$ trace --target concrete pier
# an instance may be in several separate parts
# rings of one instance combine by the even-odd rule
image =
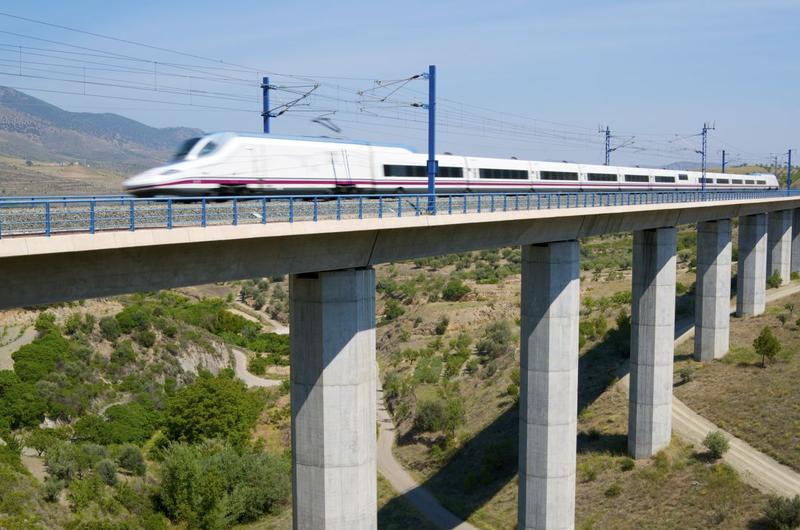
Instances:
[[[766,257],[767,251],[766,214],[756,214],[739,217],[739,244],[737,282],[737,316],[753,315],[761,315],[765,310],[765,295],[767,271]]]
[[[521,335],[521,362],[518,529],[557,530],[574,528],[577,420],[579,285],[579,245],[576,240],[522,247]]]
[[[767,267],[767,277],[777,272],[781,277],[782,282],[781,285],[789,284],[791,271],[792,231],[793,212],[790,210],[778,210],[769,213],[768,218]]]
[[[792,223],[793,227],[792,231],[791,258],[791,272],[800,272],[800,208],[796,208],[792,210]]]
[[[669,444],[671,436],[671,418],[676,270],[676,228],[661,228],[650,230],[635,231],[633,241],[633,266],[631,332],[631,350],[628,445],[630,455],[637,459],[650,457]]]
[[[291,407],[292,411],[293,491],[293,523],[295,529],[358,530],[377,529],[376,410],[375,303],[375,274],[372,268],[295,275],[290,278]]]
[[[697,274],[695,308],[695,345],[694,356],[695,360],[706,362],[722,357],[728,352],[730,329],[730,291],[732,246],[731,241],[731,220],[720,220],[697,223]]]

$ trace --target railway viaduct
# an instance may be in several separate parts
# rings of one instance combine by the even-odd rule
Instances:
[[[238,279],[289,274],[291,306],[291,381],[294,526],[303,529],[376,529],[376,439],[375,264],[426,256],[508,246],[522,246],[520,439],[519,450],[519,527],[529,529],[574,529],[578,364],[579,282],[579,238],[601,234],[633,232],[631,379],[628,448],[634,458],[648,458],[670,442],[676,270],[676,226],[692,223],[698,226],[695,357],[706,362],[728,352],[732,219],[739,218],[737,314],[754,316],[765,310],[765,284],[768,272],[777,271],[786,282],[792,271],[800,271],[800,197],[774,194],[743,197],[727,196],[687,202],[663,201],[596,207],[580,207],[494,211],[352,219],[318,219],[314,222],[282,222],[133,230],[133,202],[131,206],[131,229],[57,234],[49,237],[37,233],[0,238],[0,309]]]

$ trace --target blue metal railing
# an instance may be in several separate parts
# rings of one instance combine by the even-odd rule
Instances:
[[[719,201],[736,201],[787,196],[787,190],[731,190],[723,191],[561,192],[527,193],[477,193],[438,195],[432,212],[428,208],[427,195],[367,195],[273,196],[167,198],[141,199],[127,196],[83,197],[50,197],[0,198],[0,238],[23,235],[49,235],[61,233],[92,233],[116,230],[134,231],[149,228],[203,227],[225,225],[359,219],[381,219],[389,217],[414,217],[424,215],[448,215],[570,208],[583,208]],[[792,190],[791,195],[800,195],[800,190]]]

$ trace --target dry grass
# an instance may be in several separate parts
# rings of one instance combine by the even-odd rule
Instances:
[[[731,320],[731,351],[724,359],[699,367],[692,382],[676,387],[675,394],[695,411],[779,461],[800,471],[800,369],[800,331],[795,323],[800,315],[800,310],[795,309],[792,315],[785,304],[793,304],[800,309],[800,295],[795,295],[771,304],[765,315]],[[777,361],[764,368],[760,367],[760,358],[755,353],[752,346],[753,340],[765,326],[769,326],[782,345],[782,351]],[[678,355],[691,355],[692,343],[681,345]],[[779,315],[786,315],[786,325],[780,322]]]

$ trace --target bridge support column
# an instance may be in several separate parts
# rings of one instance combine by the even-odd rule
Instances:
[[[767,249],[766,214],[756,214],[739,217],[739,247],[737,271],[737,316],[753,316],[762,314],[765,310],[765,294],[767,270],[766,259]]]
[[[793,224],[791,252],[791,272],[800,272],[800,208],[796,208],[792,210],[792,224]]]
[[[521,366],[518,529],[550,530],[574,529],[577,420],[579,286],[579,245],[576,240],[522,247],[521,336]]]
[[[661,228],[633,232],[633,262],[629,414],[628,447],[630,455],[637,459],[650,457],[670,443],[671,432],[672,378],[673,373],[676,263],[676,228]]]
[[[777,272],[781,277],[782,282],[781,285],[789,284],[791,269],[792,223],[792,210],[778,210],[768,213],[768,227],[767,276]]]
[[[725,356],[729,347],[730,321],[730,290],[732,245],[731,244],[731,220],[726,219],[698,223],[696,300],[695,305],[695,343],[694,358],[698,361],[710,361]]]
[[[373,269],[358,269],[295,275],[290,278],[291,407],[292,411],[293,491],[293,523],[295,529],[377,529],[376,409],[375,304],[375,274]]]

